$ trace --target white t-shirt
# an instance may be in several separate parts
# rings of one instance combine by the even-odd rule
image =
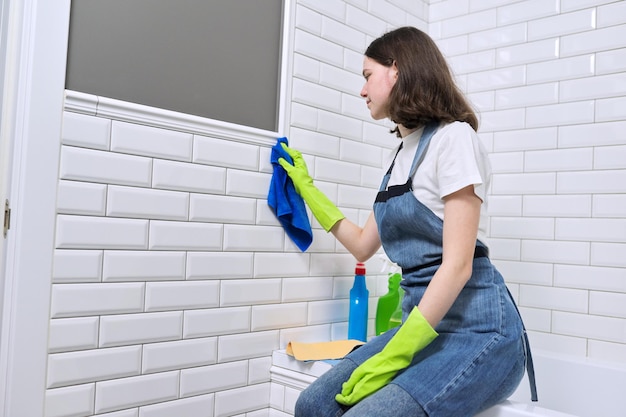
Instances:
[[[484,202],[481,206],[478,237],[481,242],[486,244],[488,222],[486,198],[491,176],[491,169],[487,153],[476,133],[469,124],[462,122],[454,122],[440,127],[431,139],[428,149],[413,179],[413,193],[418,200],[432,211],[440,218],[444,218],[444,197],[469,185],[474,185],[474,192]],[[402,139],[403,147],[398,154],[389,182],[388,186],[404,184],[407,180],[419,140],[422,134],[423,129],[419,129]],[[399,145],[389,154],[384,166],[389,167],[398,149]]]

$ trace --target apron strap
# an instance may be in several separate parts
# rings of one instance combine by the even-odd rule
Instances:
[[[505,285],[508,294],[512,301],[519,316],[522,321],[523,333],[523,338],[524,348],[526,356],[526,368],[528,376],[530,388],[531,397],[531,401],[536,402],[538,401],[538,397],[537,393],[536,382],[534,367],[530,345],[526,329],[523,322],[521,315],[513,297],[509,290]]]

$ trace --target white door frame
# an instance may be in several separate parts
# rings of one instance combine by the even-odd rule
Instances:
[[[3,13],[8,11],[6,45],[5,56],[1,57],[5,70],[2,88],[1,143],[10,164],[0,170],[3,182],[10,178],[4,188],[11,202],[11,228],[4,244],[5,263],[0,272],[0,284],[4,283],[4,290],[0,340],[0,417],[36,417],[44,415],[47,365],[47,353],[52,265],[54,251],[56,196],[58,177],[69,20],[70,0],[2,0]]]

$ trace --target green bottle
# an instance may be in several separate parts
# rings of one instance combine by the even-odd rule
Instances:
[[[392,314],[388,323],[388,330],[401,325],[402,323],[403,310],[402,309],[402,303],[404,295],[404,290],[401,288],[399,288],[399,298],[397,306]]]
[[[380,335],[389,329],[390,319],[400,300],[399,285],[402,278],[400,273],[397,272],[389,275],[388,282],[388,292],[379,298],[377,306],[375,322],[375,331],[376,335]]]

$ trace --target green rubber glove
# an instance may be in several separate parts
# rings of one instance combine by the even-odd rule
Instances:
[[[393,379],[397,372],[407,367],[411,362],[414,356],[439,335],[430,325],[416,306],[406,320],[387,344],[382,351],[367,360],[353,371],[349,379],[343,384],[341,393],[336,395],[336,401],[345,405],[353,405],[382,388]]]
[[[289,148],[285,143],[281,143],[284,150],[290,155],[293,160],[293,166],[283,158],[279,158],[278,162],[285,170],[293,182],[297,193],[302,197],[321,226],[328,232],[337,222],[345,217],[341,211],[315,186],[312,179],[309,174],[306,164],[300,152]]]

